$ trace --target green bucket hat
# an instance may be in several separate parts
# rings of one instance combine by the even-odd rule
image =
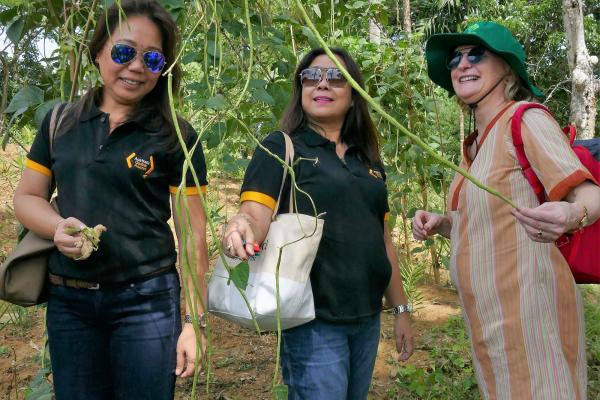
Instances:
[[[445,33],[432,35],[426,43],[425,52],[428,68],[428,74],[432,81],[448,91],[452,96],[454,93],[449,70],[446,65],[448,56],[456,47],[464,45],[481,45],[504,59],[517,74],[525,86],[537,97],[544,97],[543,93],[530,82],[525,65],[525,53],[521,45],[507,28],[494,22],[478,22],[468,26],[463,33]]]

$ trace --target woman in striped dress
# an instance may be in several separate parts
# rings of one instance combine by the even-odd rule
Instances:
[[[581,298],[568,266],[554,242],[563,233],[577,230],[594,222],[600,215],[600,188],[569,147],[568,141],[552,117],[539,109],[527,110],[522,121],[522,135],[527,158],[543,185],[548,201],[540,205],[517,161],[512,141],[510,120],[519,103],[543,95],[530,81],[525,68],[523,49],[507,29],[497,23],[481,22],[470,26],[461,34],[434,34],[426,45],[429,77],[471,109],[476,129],[465,141],[462,166],[482,182],[508,196],[519,206],[515,209],[456,174],[450,189],[446,216],[418,210],[413,220],[413,234],[416,239],[423,240],[437,233],[452,239],[451,277],[459,293],[466,325],[471,341],[475,373],[483,399],[586,399],[586,372],[584,327]]]

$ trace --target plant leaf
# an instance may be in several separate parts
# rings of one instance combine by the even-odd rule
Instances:
[[[60,102],[60,98],[56,98],[43,103],[36,109],[34,117],[34,121],[37,128],[39,128],[41,125],[45,116],[54,106]]]
[[[227,105],[226,101],[223,95],[219,94],[217,94],[207,100],[206,105],[207,108],[218,109],[224,109]]]
[[[17,19],[11,23],[8,27],[6,31],[6,36],[16,45],[20,40],[22,36],[25,23],[25,17],[22,16]]]
[[[274,105],[275,101],[271,95],[265,90],[265,89],[259,88],[252,91],[252,96],[257,100],[265,103],[269,105]]]
[[[44,92],[39,88],[35,86],[26,86],[21,89],[12,99],[10,103],[4,112],[7,113],[16,113],[16,115],[22,114],[24,112],[30,107],[42,103],[44,96]]]
[[[274,399],[279,400],[287,400],[288,398],[288,387],[285,385],[280,384],[274,386],[272,391],[273,397]]]
[[[237,288],[241,290],[245,290],[248,284],[249,274],[249,265],[247,261],[243,261],[235,267],[231,269],[229,278],[233,281]]]
[[[313,4],[312,8],[315,13],[319,19],[320,17],[321,19],[321,12],[318,4]]]

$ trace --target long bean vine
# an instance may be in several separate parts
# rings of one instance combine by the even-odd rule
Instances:
[[[185,19],[189,24],[181,47],[174,62],[164,73],[167,78],[171,115],[185,157],[182,180],[175,196],[174,209],[181,228],[181,242],[180,257],[185,299],[193,315],[199,315],[199,306],[207,310],[201,287],[206,283],[199,281],[196,269],[200,257],[194,246],[187,245],[195,242],[188,200],[184,192],[186,184],[185,177],[189,171],[193,178],[206,219],[208,231],[213,242],[220,243],[220,237],[207,200],[202,194],[199,178],[191,162],[192,156],[211,128],[225,120],[235,122],[239,132],[288,169],[290,180],[296,193],[306,196],[310,201],[315,222],[314,229],[305,233],[301,240],[314,234],[317,226],[318,211],[311,197],[296,184],[295,169],[262,145],[254,128],[260,132],[263,123],[254,123],[253,127],[244,120],[239,108],[250,103],[253,87],[253,70],[260,68],[266,78],[274,80],[275,74],[263,65],[256,49],[261,43],[255,38],[249,0],[241,0],[245,11],[235,22],[244,25],[247,38],[241,38],[242,47],[233,51],[240,61],[239,74],[245,70],[238,86],[231,93],[222,93],[219,81],[229,66],[224,63],[225,41],[228,35],[223,28],[222,12],[224,5],[218,0],[196,0],[187,8],[192,11]],[[187,44],[196,39],[201,47],[198,64],[203,75],[200,80],[207,86],[203,93],[211,98],[228,96],[232,100],[222,107],[199,107],[189,112],[200,118],[197,140],[191,148],[187,147],[178,123],[175,96],[172,86],[172,68],[184,58],[187,51],[193,50]],[[84,64],[85,39],[91,29],[95,10],[106,3],[93,0],[81,32],[77,30],[75,11],[64,9],[61,15],[66,19],[60,30],[63,41],[69,44],[61,51],[60,66],[60,100],[73,99],[85,77]],[[499,198],[513,207],[514,203],[500,192],[485,185],[470,174],[443,157],[400,123],[354,81],[340,61],[333,53],[307,13],[301,0],[281,1],[282,6],[292,2],[305,24],[319,44],[342,72],[350,84],[387,123],[432,157],[437,163],[462,175],[478,187]],[[276,359],[271,388],[275,397],[284,398],[286,388],[281,384],[280,371],[280,357],[281,327],[279,311],[279,278],[281,255],[288,243],[280,248],[276,267],[277,313],[277,340]],[[203,360],[207,394],[212,374],[210,362],[212,351],[212,332],[210,319],[206,330],[207,342],[206,353],[198,342],[196,353],[197,364],[192,386],[192,397],[195,399],[199,377],[199,360]],[[295,62],[298,58],[302,49],[295,31],[300,24],[290,17],[283,25]],[[260,333],[260,327],[245,293],[245,288],[236,286],[253,319],[255,332]],[[334,14],[335,0],[330,0],[329,32],[331,37],[337,36]],[[217,245],[218,254],[229,273],[236,266],[228,265],[221,245]],[[197,339],[201,337],[198,321],[194,319],[193,324]],[[70,77],[71,87],[66,85]],[[302,159],[295,162],[311,162]],[[68,64],[74,66],[69,72]],[[400,148],[397,141],[396,152]]]

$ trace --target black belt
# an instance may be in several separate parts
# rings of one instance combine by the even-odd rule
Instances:
[[[49,273],[48,275],[50,283],[58,286],[62,286],[79,289],[98,290],[102,288],[115,288],[127,286],[133,283],[143,281],[149,278],[159,276],[175,270],[175,266],[168,266],[170,267],[165,267],[144,275],[136,279],[124,282],[114,282],[116,283],[109,282],[103,283],[86,281],[69,278]]]

